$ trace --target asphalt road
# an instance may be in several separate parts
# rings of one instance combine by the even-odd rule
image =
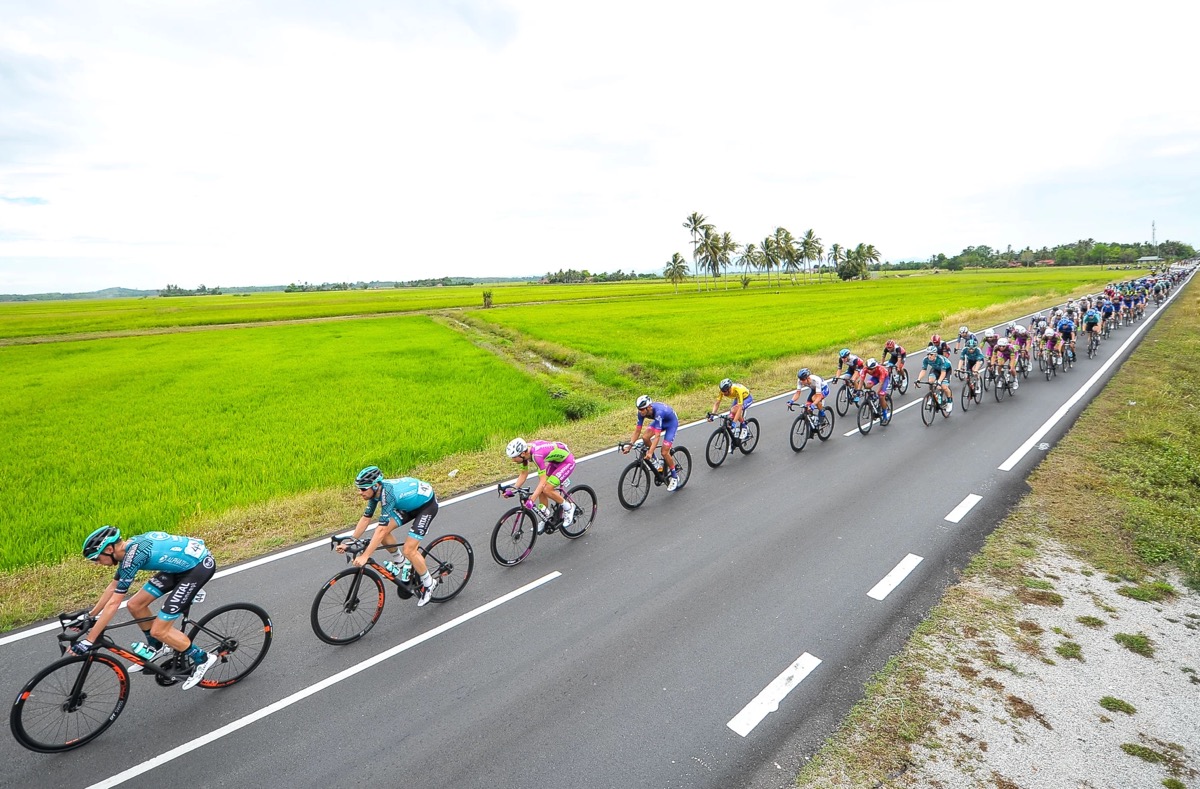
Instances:
[[[445,503],[430,534],[463,533],[475,546],[475,575],[457,599],[421,609],[390,594],[380,624],[357,644],[336,648],[317,641],[308,623],[311,600],[323,581],[346,565],[322,546],[290,552],[208,583],[208,606],[242,600],[257,602],[273,614],[275,640],[266,662],[246,681],[225,690],[159,688],[152,679],[134,674],[128,709],[99,740],[66,755],[28,753],[10,737],[0,738],[0,786],[65,787],[184,784],[196,787],[397,785],[408,780],[423,787],[784,787],[860,697],[864,682],[898,650],[998,522],[1026,490],[1026,475],[1120,364],[1092,377],[1158,314],[1152,310],[1149,320],[1115,332],[1098,356],[1050,382],[1033,376],[1000,404],[988,393],[981,405],[924,427],[917,406],[898,411],[891,425],[850,437],[851,416],[838,420],[832,440],[791,452],[786,396],[751,407],[763,429],[754,454],[735,454],[715,471],[703,462],[705,443],[715,426],[703,423],[682,428],[677,442],[691,449],[695,470],[685,489],[671,494],[657,487],[641,510],[627,512],[616,501],[616,479],[631,457],[607,452],[581,462],[573,478],[598,490],[601,511],[588,534],[573,543],[556,534],[539,541],[527,562],[509,570],[493,563],[487,546],[491,528],[510,502],[485,493]],[[27,678],[59,656],[53,634],[35,627],[0,639],[0,689],[13,698]],[[1065,413],[1018,459],[1011,456],[1060,409]],[[971,496],[980,497],[955,523],[946,518]],[[914,403],[925,391],[912,388],[896,405]],[[1064,408],[1090,378],[1093,386]]]

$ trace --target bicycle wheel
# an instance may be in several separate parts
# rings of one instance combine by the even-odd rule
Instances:
[[[652,478],[643,461],[639,460],[628,465],[621,474],[618,484],[618,496],[620,504],[628,510],[634,510],[641,506],[647,498],[652,484]]]
[[[326,582],[318,592],[311,607],[310,620],[313,631],[320,640],[331,645],[342,645],[354,642],[366,635],[379,619],[385,603],[385,587],[379,575],[371,569],[351,567],[341,571]]]
[[[472,547],[466,539],[456,534],[447,534],[436,539],[427,546],[421,546],[420,550],[426,560],[427,569],[438,582],[430,598],[434,602],[443,602],[452,599],[467,585],[472,573],[474,560]]]
[[[928,392],[922,400],[921,411],[922,420],[926,426],[931,425],[934,417],[938,409],[936,398],[933,392]]]
[[[676,446],[672,448],[671,453],[675,461],[678,478],[678,483],[676,488],[676,492],[682,489],[690,478],[691,462],[690,452],[684,446]]]
[[[964,383],[961,393],[961,399],[963,410],[968,411],[973,397],[973,393],[969,383]]]
[[[593,489],[586,485],[579,485],[571,487],[564,495],[566,499],[572,502],[576,507],[575,519],[570,527],[564,524],[560,528],[564,536],[570,539],[576,539],[584,534],[594,519],[598,506],[598,501]]]
[[[809,424],[807,415],[803,413],[794,420],[789,436],[789,440],[791,448],[795,452],[801,452],[806,445],[809,437],[811,428]]]
[[[851,398],[849,385],[843,384],[836,395],[835,400],[836,408],[838,416],[845,416],[848,411]]]
[[[744,455],[748,455],[754,450],[757,445],[760,433],[760,426],[757,418],[750,418],[745,421],[745,424],[748,434],[746,438],[741,440],[739,444],[739,448]]]
[[[874,413],[870,402],[864,402],[859,408],[857,418],[857,423],[859,431],[863,436],[870,432],[874,419]]]
[[[976,404],[982,404],[983,392],[982,388],[979,384],[978,376],[975,381],[974,390],[974,399]],[[964,404],[964,408],[966,407]]]
[[[1007,388],[1006,383],[1006,379],[1002,374],[995,383],[994,390],[994,395],[997,402],[1001,401]]]
[[[730,433],[723,427],[717,429],[711,436],[707,444],[706,453],[706,460],[709,466],[715,468],[721,465],[724,461],[728,453],[731,440]]]
[[[835,419],[833,410],[828,408],[822,408],[822,412],[819,417],[816,435],[819,440],[823,442],[828,440],[831,436],[833,431]]]
[[[207,672],[198,686],[208,688],[227,687],[243,679],[256,669],[268,652],[272,641],[272,622],[267,612],[257,605],[246,603],[232,603],[215,609],[190,628],[188,635],[193,644],[206,652],[218,655],[219,659]]]
[[[66,657],[41,670],[21,689],[10,712],[10,727],[16,740],[27,749],[43,753],[63,752],[79,747],[95,739],[113,723],[123,710],[129,694],[128,674],[120,662],[105,654]]]
[[[531,551],[537,536],[534,518],[521,507],[514,507],[503,515],[493,529],[490,544],[492,556],[496,562],[504,566],[515,566],[525,559]]]

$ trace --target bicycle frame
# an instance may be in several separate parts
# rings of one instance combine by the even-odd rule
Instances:
[[[106,650],[121,658],[141,666],[144,671],[151,673],[172,684],[190,674],[190,668],[186,671],[174,672],[161,668],[158,664],[144,660],[139,655],[119,646],[109,635],[109,631],[126,627],[136,624],[152,621],[157,617],[153,616],[138,618],[106,627],[93,647],[84,657],[87,659],[76,680],[76,684],[72,691],[72,699],[78,694],[93,662],[101,650]],[[59,622],[63,632],[57,637],[61,655],[65,655],[69,649],[68,643],[72,645],[86,634],[87,629],[80,629],[76,634],[69,633],[68,619],[59,614]],[[190,618],[190,603],[183,611],[178,621],[180,631],[194,623]]]

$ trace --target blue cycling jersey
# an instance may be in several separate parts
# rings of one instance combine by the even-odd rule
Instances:
[[[146,570],[177,574],[186,572],[197,566],[209,553],[203,540],[156,531],[135,536],[126,542],[125,554],[114,577],[117,582],[116,591],[122,594],[126,592],[139,571]]]
[[[654,430],[663,431],[668,426],[672,424],[678,425],[678,419],[676,414],[671,407],[663,403],[656,402],[651,404],[652,414],[650,417],[646,417],[639,413],[637,422],[638,426],[642,426],[647,418],[651,419],[649,427]]]
[[[1062,319],[1057,325],[1057,330],[1060,332],[1069,331],[1073,331],[1075,327],[1074,322],[1069,319]]]
[[[363,513],[364,517],[373,517],[378,506],[383,505],[378,522],[387,524],[394,518],[403,524],[412,519],[412,513],[434,499],[434,490],[428,482],[406,477],[392,480],[382,480],[380,497],[370,499]]]

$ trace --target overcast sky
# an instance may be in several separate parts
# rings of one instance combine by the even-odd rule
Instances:
[[[977,244],[1042,246],[1075,240],[1150,241],[1152,220],[1164,238],[1200,243],[1200,109],[1196,89],[1200,7],[1188,2],[871,2],[577,2],[452,0],[75,2],[0,0],[0,293],[262,284],[474,275],[523,275],[561,268],[659,270],[675,251],[691,257],[684,217],[696,210],[740,242],[758,241],[782,224],[798,236],[811,227],[825,244],[873,243],[887,260],[920,258]]]

